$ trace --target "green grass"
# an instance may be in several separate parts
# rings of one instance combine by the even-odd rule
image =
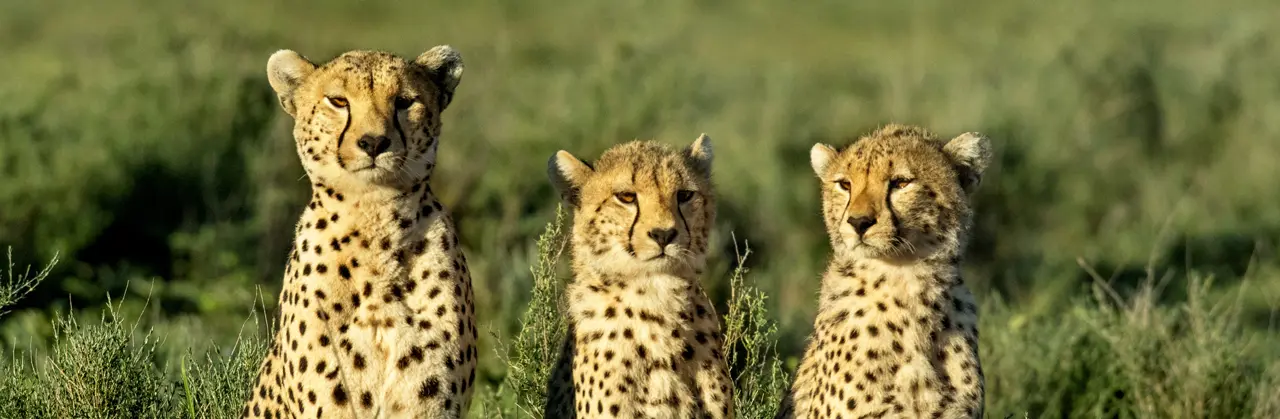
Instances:
[[[1157,281],[1145,281],[1132,298],[1121,298],[1107,285],[1096,285],[1094,297],[1076,299],[1065,315],[1028,318],[998,299],[984,304],[981,347],[989,397],[986,410],[993,417],[1123,417],[1127,418],[1234,417],[1270,418],[1280,413],[1280,362],[1256,354],[1258,342],[1245,332],[1239,299],[1209,303],[1208,280],[1194,275],[1184,303],[1161,305]],[[109,316],[89,325],[70,320],[59,320],[54,349],[45,357],[16,356],[0,364],[9,373],[0,383],[0,413],[3,417],[52,418],[72,417],[211,418],[233,417],[238,411],[267,346],[264,338],[237,339],[230,353],[180,356],[180,373],[165,372],[166,362],[157,358],[155,330],[139,331],[137,321],[125,320],[112,308]],[[476,393],[471,413],[476,417],[540,418],[546,383],[565,332],[561,310],[565,233],[565,214],[561,211],[539,239],[532,301],[521,317],[522,328],[512,340],[500,338],[496,356],[508,366],[508,373],[499,383],[483,385]],[[740,263],[729,279],[731,297],[725,314],[727,354],[735,382],[736,416],[743,418],[771,418],[790,380],[775,349],[777,332],[765,308],[766,296],[752,285]],[[744,262],[751,251],[747,248],[737,260]]]
[[[1275,416],[1280,355],[1280,208],[1280,164],[1280,81],[1279,4],[1260,0],[1084,1],[1060,4],[1006,0],[878,2],[743,0],[571,2],[484,0],[408,4],[401,2],[286,1],[267,6],[244,0],[167,2],[133,0],[0,2],[0,45],[5,45],[6,73],[0,85],[0,246],[13,247],[12,262],[45,266],[24,278],[43,278],[38,286],[14,286],[18,268],[0,294],[0,364],[7,369],[0,417],[68,417],[152,406],[164,415],[219,417],[233,410],[232,394],[269,331],[293,224],[309,193],[287,127],[264,76],[267,56],[288,47],[319,61],[358,47],[413,55],[445,42],[461,50],[468,68],[446,119],[434,189],[455,214],[476,285],[482,335],[481,408],[511,416],[537,403],[546,356],[535,349],[556,335],[554,301],[566,273],[539,238],[556,218],[557,198],[543,175],[546,158],[560,148],[591,156],[620,141],[648,137],[683,145],[704,131],[716,139],[719,215],[706,285],[729,329],[742,327],[734,363],[739,378],[744,416],[767,412],[780,378],[794,368],[814,314],[818,275],[828,254],[806,150],[816,141],[840,144],[887,121],[925,125],[945,135],[974,130],[990,135],[997,159],[976,198],[976,235],[966,261],[967,279],[984,306],[982,343],[992,417],[1092,417]],[[157,399],[130,402],[91,376],[63,378],[54,366],[84,364],[136,381]]]

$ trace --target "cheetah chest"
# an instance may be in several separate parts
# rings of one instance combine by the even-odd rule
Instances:
[[[422,220],[412,228],[384,231],[366,227],[373,223],[346,223],[330,217],[322,230],[298,236],[295,252],[301,265],[299,275],[286,282],[287,292],[282,310],[290,319],[311,322],[316,341],[299,348],[290,343],[284,354],[286,359],[306,359],[328,383],[319,393],[316,410],[328,404],[331,412],[350,412],[358,416],[383,415],[458,414],[473,383],[476,358],[471,286],[467,270],[446,217],[437,216]],[[302,360],[298,379],[303,379],[308,372]]]
[[[805,407],[810,418],[830,412],[858,414],[928,415],[956,409],[976,398],[980,373],[977,369],[976,309],[957,295],[964,290],[939,288],[895,289],[872,282],[829,293],[827,302],[817,320],[813,344],[804,366],[811,382]]]
[[[618,417],[634,417],[669,412],[677,417],[688,417],[700,402],[700,377],[704,371],[716,371],[720,357],[718,325],[704,296],[684,280],[674,281],[660,277],[630,284],[590,285],[573,292],[576,297],[570,304],[574,323],[576,354],[573,365],[576,398],[588,412],[613,414]]]

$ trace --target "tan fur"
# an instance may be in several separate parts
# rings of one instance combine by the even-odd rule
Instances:
[[[574,219],[572,245],[574,280],[567,288],[570,331],[548,386],[549,398],[544,412],[547,418],[732,418],[732,385],[723,356],[719,319],[697,280],[704,271],[709,232],[715,219],[715,198],[710,177],[711,141],[704,135],[680,152],[655,142],[630,142],[608,149],[594,165],[588,165],[562,150],[549,160],[549,176],[566,201],[573,206]]]
[[[242,417],[293,418],[458,418],[467,410],[475,379],[476,337],[471,280],[452,219],[432,193],[427,181],[434,167],[441,112],[447,107],[464,69],[458,53],[448,46],[437,46],[410,62],[384,52],[350,51],[319,67],[292,51],[279,51],[268,60],[268,77],[286,112],[293,116],[297,150],[313,188],[313,197],[299,220],[279,302],[281,313],[279,329],[243,411]]]
[[[846,418],[869,417],[940,418],[980,418],[984,407],[984,379],[978,356],[977,304],[961,278],[960,261],[972,216],[968,195],[977,187],[991,155],[987,138],[970,132],[945,142],[922,128],[889,124],[840,151],[823,144],[814,145],[810,162],[822,182],[823,216],[835,254],[823,278],[819,310],[812,334],[792,387],[779,411],[778,418]]]

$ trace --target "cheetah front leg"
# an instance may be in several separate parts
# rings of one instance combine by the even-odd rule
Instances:
[[[683,356],[692,362],[696,401],[697,416],[712,419],[732,419],[734,406],[733,384],[724,355],[723,341],[720,337],[718,321],[707,321],[690,337],[686,337],[686,352]],[[687,350],[692,348],[698,348],[691,353]]]
[[[732,382],[727,370],[727,366],[722,359],[703,359],[698,368],[695,377],[698,398],[697,403],[698,416],[710,419],[733,419],[733,405]]]

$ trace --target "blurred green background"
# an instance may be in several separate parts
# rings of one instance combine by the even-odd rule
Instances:
[[[265,61],[275,50],[289,47],[320,63],[350,49],[383,49],[411,57],[439,43],[460,49],[467,69],[446,121],[434,187],[456,217],[477,285],[480,320],[487,330],[512,336],[528,298],[535,238],[554,214],[557,200],[544,174],[546,158],[561,148],[592,159],[611,144],[640,137],[684,145],[705,131],[716,141],[714,172],[721,197],[709,288],[717,301],[725,301],[735,239],[751,244],[750,280],[768,294],[770,314],[780,323],[782,355],[798,357],[814,314],[818,275],[829,253],[807,152],[815,141],[840,145],[889,121],[922,125],[946,136],[981,130],[995,141],[997,160],[977,196],[976,236],[965,265],[978,298],[1009,305],[1008,323],[987,323],[983,332],[1061,316],[1100,281],[1123,297],[1151,278],[1160,279],[1162,305],[1186,301],[1188,272],[1213,277],[1207,296],[1232,299],[1257,358],[1275,360],[1280,348],[1280,206],[1280,4],[1272,1],[830,1],[790,2],[778,0],[617,1],[479,0],[416,3],[381,1],[1,1],[0,6],[0,180],[0,246],[12,246],[17,264],[43,264],[57,251],[63,259],[50,278],[0,321],[0,352],[42,353],[51,346],[57,314],[98,320],[109,299],[158,335],[161,357],[204,345],[226,347],[243,334],[262,334],[273,311],[294,223],[310,192],[289,136],[291,121],[279,108],[265,78]],[[486,356],[483,377],[496,382],[505,366]]]

